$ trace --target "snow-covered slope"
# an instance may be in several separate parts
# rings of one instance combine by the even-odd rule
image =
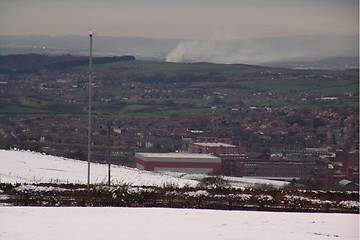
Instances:
[[[2,207],[0,211],[0,239],[15,240],[28,239],[51,240],[76,239],[96,240],[100,239],[113,240],[133,240],[138,239],[147,240],[260,240],[359,240],[359,218],[357,214],[290,213],[274,212],[217,211],[211,210],[181,209],[146,208],[64,208]]]
[[[43,182],[76,183],[87,183],[87,162],[57,157],[26,151],[0,150],[0,181],[10,183],[30,183]],[[137,185],[161,186],[167,184],[178,184],[180,187],[186,185],[195,186],[197,181],[182,179],[162,174],[145,171],[141,171],[136,169],[112,165],[111,169],[112,183],[125,183]],[[91,163],[91,183],[107,183],[108,166],[101,164]]]
[[[41,182],[64,183],[87,183],[87,162],[46,155],[28,151],[0,150],[0,182],[13,183],[36,183]],[[111,178],[113,183],[125,183],[140,186],[153,186],[176,185],[180,187],[186,186],[196,186],[198,181],[205,176],[200,174],[164,173],[160,173],[145,171],[121,166],[111,165]],[[275,186],[282,186],[284,182],[262,180],[258,179],[239,178],[229,177],[228,179],[233,186],[242,187],[257,184],[271,184]],[[107,183],[108,165],[91,163],[91,183]]]
[[[334,239],[352,240],[359,239],[359,216],[355,214],[293,213],[271,212],[218,211],[210,210],[181,209],[145,208],[78,208],[68,207],[64,208],[14,207],[0,207],[0,239],[18,240],[23,239],[42,239],[46,240],[69,239],[123,239],[127,240],[134,239],[153,239],[166,240],[170,239],[223,240],[241,239],[262,240],[266,239],[283,240],[287,239],[298,240],[329,240]],[[87,163],[80,161],[44,155],[32,152],[0,150],[0,181],[12,183],[17,182],[62,182],[85,183],[87,179]],[[193,186],[199,182],[191,179],[198,179],[202,176],[177,174],[170,175],[143,171],[124,167],[112,166],[113,181],[127,183],[135,185],[153,185],[176,184],[180,186],[188,185]],[[107,165],[91,164],[91,178],[93,183],[107,182]],[[245,178],[230,179],[236,183],[241,184],[249,184]],[[249,182],[257,182],[255,179]]]

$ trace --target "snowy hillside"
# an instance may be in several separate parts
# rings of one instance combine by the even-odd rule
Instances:
[[[119,239],[130,240],[135,239],[150,240],[154,239],[163,240],[188,240],[192,239],[201,240],[233,240],[237,239],[254,240],[262,240],[266,239],[275,240],[352,240],[359,239],[359,214],[321,213],[298,213],[212,210],[161,208],[90,207],[12,207],[0,206],[0,239],[16,240],[25,239],[55,240],[66,239],[85,239],[89,240],[102,239],[112,240]],[[39,154],[34,152],[0,150],[0,182],[15,183],[57,182],[82,183],[87,182],[87,166],[86,162]],[[135,185],[160,186],[170,184],[181,186],[195,186],[204,175],[187,175],[176,173],[155,173],[117,166],[112,166],[113,179],[114,183],[129,183]],[[99,183],[106,182],[107,176],[107,165],[91,164],[91,183]],[[257,183],[275,183],[251,179],[237,178],[229,178],[233,185],[242,186]],[[53,187],[52,198],[61,196],[62,190],[58,192]],[[28,189],[32,185],[23,185],[13,189],[19,192],[23,188]],[[188,201],[197,197],[186,191]],[[193,193],[206,195],[210,193],[201,190]],[[265,195],[253,196],[256,200]],[[240,193],[240,197],[251,196]],[[42,194],[47,195],[43,188]],[[175,196],[173,190],[170,196]],[[216,198],[222,197],[218,194]],[[40,193],[41,188],[37,187]]]
[[[41,182],[58,183],[87,183],[87,162],[57,157],[26,151],[0,150],[0,182],[11,183],[37,183]],[[161,186],[171,184],[181,187],[186,186],[197,186],[198,180],[204,177],[204,175],[171,173],[158,173],[143,171],[137,169],[112,165],[111,172],[113,183],[125,183],[140,186]],[[107,165],[91,163],[91,183],[103,183],[107,182]],[[281,182],[243,178],[233,178],[228,178],[231,182],[233,186],[246,186],[256,184],[271,184],[275,186],[281,186],[285,183]]]
[[[259,240],[359,240],[359,218],[357,214],[290,213],[272,212],[219,211],[209,210],[183,209],[147,208],[76,208],[2,207],[0,217],[0,239],[14,240],[27,239],[52,240],[77,239],[96,240],[100,239],[113,240],[134,240],[138,239],[146,240]]]
[[[45,155],[38,153],[23,151],[14,151],[0,150],[0,178],[1,182],[14,183],[18,182],[23,183],[23,182],[34,183],[40,182],[79,183],[87,183],[87,162]],[[160,185],[175,183],[181,186],[186,184],[192,186],[198,183],[195,181],[183,179],[156,173],[141,171],[136,169],[113,165],[111,170],[112,172],[112,181],[115,183],[127,183],[135,185]],[[107,182],[108,165],[91,163],[91,183],[103,183]]]

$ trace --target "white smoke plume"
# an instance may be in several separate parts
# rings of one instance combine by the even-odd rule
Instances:
[[[232,63],[240,63],[255,64],[268,63],[298,58],[315,57],[355,56],[358,54],[358,36],[343,37],[335,36],[302,36],[298,37],[277,38],[257,39],[227,40],[191,40],[180,42],[166,57],[166,62],[193,62]]]

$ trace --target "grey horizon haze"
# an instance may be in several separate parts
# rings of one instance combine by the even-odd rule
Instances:
[[[217,38],[236,39],[254,37],[271,37],[322,34],[349,35],[357,35],[359,30],[358,26],[359,4],[357,0],[224,0],[220,1],[212,0],[199,0],[195,1],[185,0],[180,1],[164,0],[104,0],[100,1],[90,0],[64,0],[60,1],[52,0],[0,0],[0,35],[81,35],[86,34],[89,28],[97,29],[102,36],[123,36],[138,37],[200,39]]]
[[[199,0],[184,0],[180,1],[166,0],[64,0],[60,1],[50,0],[0,0],[0,36],[25,35],[72,36],[86,36],[89,28],[97,30],[99,39],[106,36],[147,38],[158,39],[175,39],[179,42],[174,46],[170,44],[160,52],[166,55],[167,61],[208,61],[228,63],[242,62],[255,63],[282,59],[297,56],[303,57],[307,54],[313,54],[341,56],[347,54],[358,56],[359,18],[359,2],[355,0]],[[317,36],[313,45],[311,39],[304,40],[303,36]],[[328,42],[326,36],[334,36],[335,40]],[[279,45],[284,45],[284,52],[279,52]],[[269,39],[264,42],[255,39]],[[121,53],[130,53],[124,49]],[[347,41],[341,40],[345,36]],[[349,42],[348,36],[352,37]]]

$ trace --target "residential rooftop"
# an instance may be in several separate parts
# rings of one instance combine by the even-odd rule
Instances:
[[[207,147],[237,147],[236,145],[228,144],[219,142],[213,143],[215,142],[198,142],[193,144],[195,144],[195,145]]]
[[[194,159],[207,159],[211,158],[218,159],[218,157],[208,154],[203,154],[185,153],[141,153],[139,152],[135,154],[138,155],[140,155],[147,158],[178,158],[185,159],[183,158]]]

